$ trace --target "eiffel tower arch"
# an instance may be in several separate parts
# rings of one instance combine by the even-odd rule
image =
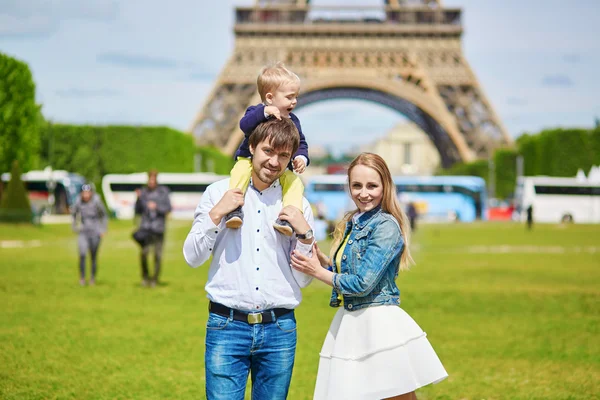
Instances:
[[[488,157],[495,147],[511,145],[512,141],[482,90],[462,51],[461,40],[462,33],[461,8],[444,8],[439,0],[384,0],[381,5],[360,7],[311,5],[309,0],[257,0],[253,6],[236,8],[235,45],[233,53],[223,69],[205,103],[193,121],[190,130],[199,144],[215,146],[232,155],[244,137],[238,124],[247,107],[261,102],[255,86],[259,69],[266,63],[281,60],[301,77],[302,83],[297,108],[329,99],[351,98],[374,102],[398,111],[416,124],[430,137],[440,154],[442,166],[447,167],[456,162]],[[309,143],[311,133],[306,132]]]

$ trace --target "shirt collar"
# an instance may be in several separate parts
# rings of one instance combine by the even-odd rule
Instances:
[[[280,185],[279,179],[275,180],[271,185],[262,191],[259,190],[254,186],[252,178],[250,178],[250,182],[249,186],[254,190],[259,193],[263,193],[272,189],[278,188]]]

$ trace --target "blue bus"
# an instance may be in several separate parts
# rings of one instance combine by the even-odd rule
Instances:
[[[485,182],[481,177],[467,176],[432,176],[428,177],[406,176],[399,176],[394,178],[400,203],[405,207],[412,201],[419,214],[420,218],[431,221],[456,221],[471,222],[478,219],[486,220],[486,189]],[[307,178],[305,184],[305,196],[314,207],[316,214],[327,220],[336,221],[342,218],[345,212],[356,208],[348,194],[346,174],[341,175],[320,175]]]
[[[405,205],[412,202],[415,206],[421,219],[433,221],[459,221],[468,222],[487,219],[486,202],[487,204],[486,186],[483,178],[472,176],[441,176],[419,177],[402,176],[394,178],[400,202]]]

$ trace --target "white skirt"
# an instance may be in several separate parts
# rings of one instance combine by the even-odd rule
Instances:
[[[371,399],[376,400],[408,393],[428,384],[440,382],[448,376],[443,366],[423,331],[411,317],[397,305],[369,307],[351,312],[340,308],[333,319],[322,348],[314,396],[314,400],[366,400]]]

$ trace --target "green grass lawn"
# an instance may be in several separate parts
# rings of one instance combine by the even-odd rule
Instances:
[[[140,287],[138,249],[130,238],[131,222],[111,222],[101,248],[98,282],[96,287],[79,287],[75,237],[67,225],[37,227],[0,225],[0,399],[204,399],[204,342],[207,302],[204,289],[208,268],[190,269],[182,259],[181,246],[191,224],[171,221],[166,241],[163,284],[153,289]],[[489,223],[464,225],[424,225],[413,237],[413,253],[417,265],[399,277],[403,308],[423,327],[450,375],[446,381],[417,391],[419,399],[600,399],[600,226],[539,226],[527,233],[522,225]],[[299,338],[297,354],[289,399],[312,399],[320,347],[335,310],[328,307],[330,288],[316,281],[304,291],[304,300],[297,312]]]

